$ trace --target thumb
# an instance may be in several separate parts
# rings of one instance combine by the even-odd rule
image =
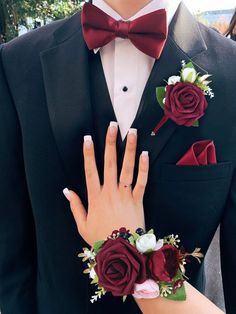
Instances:
[[[80,234],[80,235],[84,234],[86,223],[87,217],[87,213],[83,205],[81,200],[77,194],[71,190],[68,190],[66,187],[63,191],[63,193],[67,199],[70,203],[70,207],[74,218],[77,225],[78,230]]]

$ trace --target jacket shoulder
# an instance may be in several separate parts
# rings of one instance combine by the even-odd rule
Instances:
[[[65,23],[67,19],[63,19],[61,20],[55,21],[34,30],[32,30],[25,34],[21,36],[16,38],[5,44],[4,50],[9,52],[20,49],[29,48],[38,44],[42,44],[42,48],[44,43],[46,47],[46,43],[51,40],[52,37],[54,32],[61,26]]]
[[[201,23],[199,23],[199,27],[204,40],[206,42],[208,53],[212,55],[212,57],[227,57],[227,59],[231,59],[230,61],[235,63],[236,65],[236,42],[224,36],[217,31],[206,26]],[[224,59],[225,63],[228,60]],[[234,59],[232,60],[231,56]]]
[[[64,28],[79,27],[79,23],[80,11],[73,16],[52,22],[51,23],[34,30],[30,31],[22,36],[16,38],[9,42],[4,45],[2,54],[3,62],[7,64],[12,61],[23,62],[28,60],[29,61],[33,59],[37,55],[41,52],[50,48],[55,43],[54,34]]]

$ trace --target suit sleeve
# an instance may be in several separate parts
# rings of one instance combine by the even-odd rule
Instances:
[[[37,314],[36,299],[36,247],[34,223],[31,206],[27,189],[22,149],[21,131],[16,111],[11,97],[3,67],[2,58],[4,48],[2,45],[0,48],[0,310],[1,314]]]
[[[236,314],[236,172],[233,178],[229,197],[228,201],[221,224],[220,245],[221,243],[221,262],[224,293],[226,309],[227,314]]]

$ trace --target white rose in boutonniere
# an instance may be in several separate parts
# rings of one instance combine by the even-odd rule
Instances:
[[[183,69],[182,69],[181,73],[182,81],[185,82],[194,83],[196,81],[197,77],[197,73],[195,69],[193,68],[185,68]]]
[[[157,242],[156,240],[156,236],[153,234],[145,234],[141,236],[136,240],[136,247],[137,249],[140,253],[144,253],[150,250],[154,250],[155,247]]]
[[[180,76],[171,76],[168,80],[168,85],[174,85],[179,82],[181,81],[181,80]]]

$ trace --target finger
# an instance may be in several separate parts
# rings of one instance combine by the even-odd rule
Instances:
[[[118,129],[118,124],[119,123],[111,121],[107,131],[106,139],[106,143],[104,159],[104,183],[105,185],[109,185],[110,189],[112,187],[117,187],[117,161],[116,144]]]
[[[124,157],[123,164],[120,176],[120,183],[123,185],[131,185],[133,181],[133,175],[135,163],[136,150],[137,142],[137,129],[130,129],[128,134],[126,148]]]
[[[84,163],[86,182],[88,194],[88,199],[91,199],[96,197],[98,192],[100,191],[100,182],[96,164],[94,148],[94,145],[91,136],[87,135],[88,136],[84,136],[84,144],[83,148],[84,156]]]
[[[65,188],[63,191],[64,194],[67,199],[70,203],[70,207],[78,229],[78,232],[82,235],[84,232],[86,226],[87,214],[85,209],[78,195],[74,192]]]
[[[149,158],[148,153],[147,151],[143,151],[140,157],[139,164],[139,170],[137,180],[135,187],[133,191],[133,197],[135,201],[139,203],[143,201],[143,198],[147,182],[148,178],[149,164]]]

